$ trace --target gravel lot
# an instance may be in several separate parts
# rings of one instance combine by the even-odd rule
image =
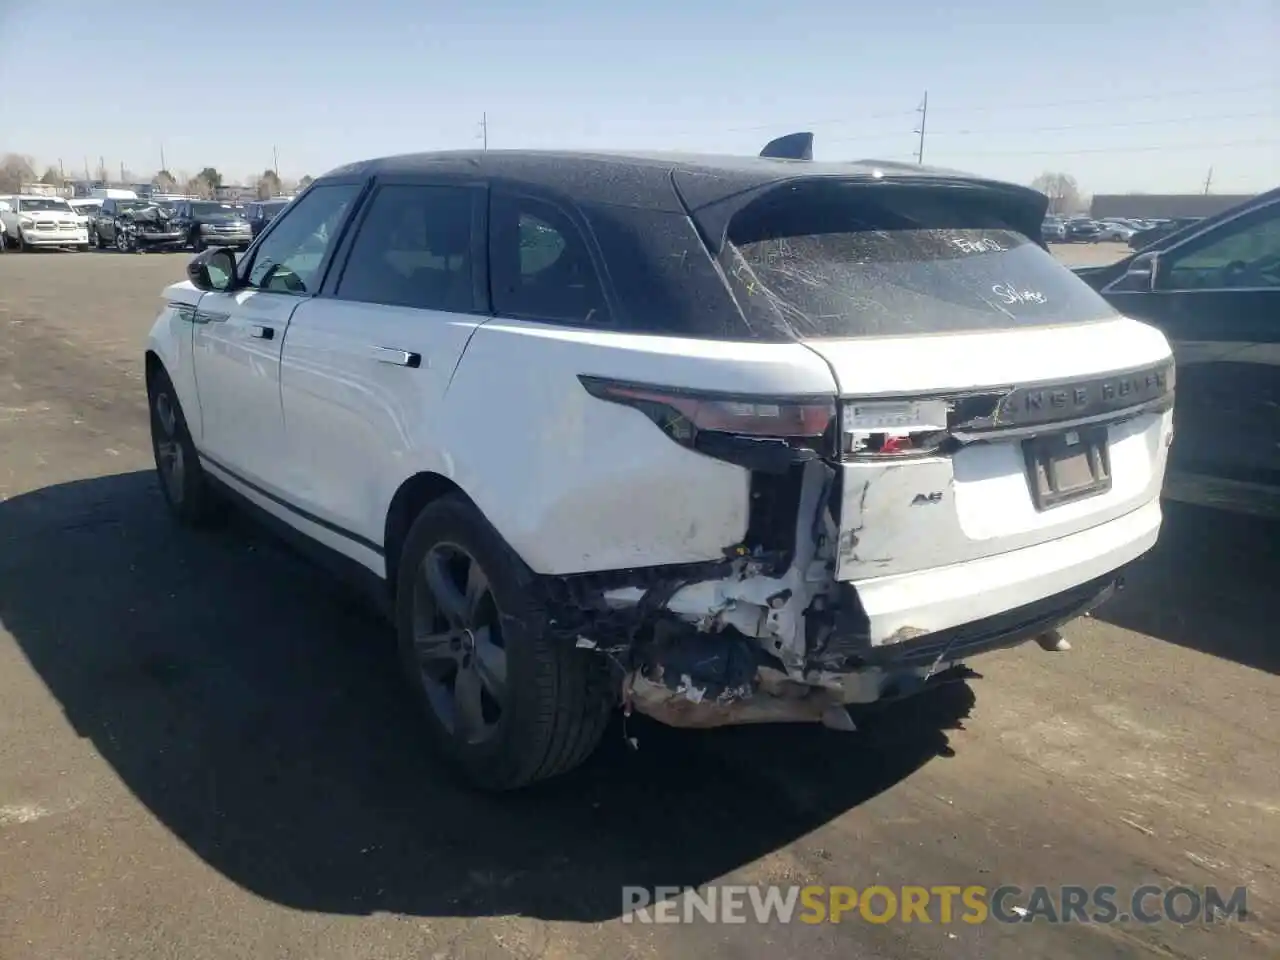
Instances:
[[[333,583],[244,520],[213,534],[182,533],[167,521],[152,476],[139,357],[163,284],[182,276],[184,255],[0,255],[0,955],[4,960],[272,958],[939,958],[1273,957],[1280,930],[1280,660],[1274,524],[1170,505],[1162,540],[1109,607],[1067,629],[1074,651],[1051,655],[1029,646],[973,661],[981,676],[934,698],[885,710],[852,735],[811,728],[761,728],[690,734],[632,723],[639,751],[626,749],[620,728],[585,770],[524,795],[480,798],[455,786],[423,750],[412,709],[394,671],[387,630]],[[858,919],[824,926],[647,926],[620,922],[622,884],[695,885],[715,881],[858,885],[1161,884],[1248,886],[1251,918],[1235,925],[870,924]],[[1063,257],[1104,256],[1101,246],[1068,248]]]

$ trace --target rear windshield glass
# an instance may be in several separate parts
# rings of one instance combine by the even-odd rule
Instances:
[[[734,216],[722,255],[723,265],[751,327],[773,327],[797,338],[909,335],[1037,326],[1102,319],[1116,314],[1101,297],[1039,245],[1008,223],[1003,205],[978,190],[913,188],[828,186],[811,191],[784,189],[767,196]]]

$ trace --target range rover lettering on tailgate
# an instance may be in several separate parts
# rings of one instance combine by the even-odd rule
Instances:
[[[573,768],[593,750],[614,709],[623,705],[677,726],[804,720],[850,729],[848,705],[930,688],[972,655],[1034,639],[1052,649],[1055,628],[1107,598],[1125,566],[1155,544],[1174,390],[1169,344],[1157,330],[1122,316],[1049,254],[1040,240],[1046,197],[1021,187],[913,165],[811,162],[811,138],[800,135],[754,158],[487,151],[406,156],[352,164],[323,176],[292,202],[239,259],[217,246],[191,261],[188,281],[169,287],[145,355],[155,453],[166,501],[181,521],[207,522],[227,495],[252,505],[368,582],[395,622],[405,670],[436,743],[479,786],[513,788]]]

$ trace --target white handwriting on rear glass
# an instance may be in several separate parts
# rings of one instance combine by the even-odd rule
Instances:
[[[1027,290],[1021,290],[1009,284],[997,284],[992,287],[993,293],[1004,303],[1008,305],[1031,303],[1036,304],[1043,304],[1047,302],[1047,297],[1039,291]]]
[[[950,240],[961,252],[974,254],[1002,252],[1007,252],[1007,248],[994,240],[985,238],[971,239],[954,237]]]

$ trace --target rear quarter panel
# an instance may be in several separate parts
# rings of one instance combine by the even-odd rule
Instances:
[[[745,469],[693,452],[674,442],[639,411],[593,398],[578,381],[579,373],[651,384],[766,395],[833,394],[836,388],[827,364],[801,345],[730,343],[570,329],[497,319],[479,328],[471,339],[447,394],[441,436],[447,473],[464,489],[506,540],[537,573],[562,574],[719,559],[747,533],[749,476]]]

